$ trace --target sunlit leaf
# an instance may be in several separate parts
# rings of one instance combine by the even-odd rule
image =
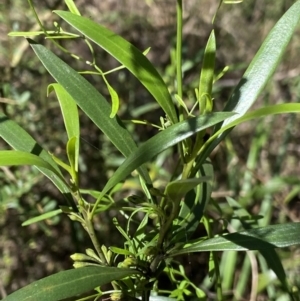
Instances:
[[[247,121],[253,120],[259,118],[272,115],[288,113],[300,113],[300,103],[284,103],[286,104],[281,104],[269,106],[247,113],[243,116],[233,121],[220,129],[205,142],[201,151],[200,156],[198,159],[200,165],[207,157],[212,150],[217,144],[221,135],[229,129],[231,129],[236,126]]]
[[[67,91],[77,104],[85,113],[103,132],[107,137],[117,148],[124,156],[128,157],[137,147],[132,137],[125,127],[121,120],[117,116],[113,118],[109,118],[111,111],[111,107],[99,92],[86,80],[73,69],[45,47],[30,40],[31,46],[45,67],[55,80]],[[144,167],[140,167],[140,171],[146,182],[151,183],[150,177]]]
[[[48,87],[48,95],[53,90],[54,90],[57,96],[61,109],[62,114],[64,121],[65,126],[68,136],[69,140],[73,137],[79,137],[79,128],[80,130],[79,121],[79,116],[77,106],[74,100],[70,95],[60,84],[54,83],[55,84],[50,84]]]
[[[224,128],[230,123],[244,115],[256,100],[270,79],[279,63],[284,52],[288,44],[291,39],[300,19],[300,1],[296,1],[284,15],[283,15],[270,32],[253,59],[242,78],[230,97],[223,111],[233,111],[238,113],[237,115],[228,119],[221,125],[215,127],[215,134],[221,127]],[[203,161],[220,142],[233,128],[230,128],[217,137],[205,151],[202,158]]]
[[[7,150],[9,151],[0,151],[0,166],[14,166],[27,165],[36,166],[42,168],[47,169],[52,172],[55,176],[60,178],[63,182],[63,180],[62,176],[58,173],[56,169],[46,161],[41,158],[40,157],[33,154],[21,151],[11,150]]]
[[[71,13],[75,14],[80,16],[81,15],[73,0],[64,0],[64,1],[68,8]]]
[[[296,1],[275,25],[266,38],[244,74],[240,82],[233,92],[224,109],[224,111],[233,111],[239,114],[223,122],[222,127],[224,127],[234,120],[239,118],[244,115],[257,98],[273,74],[280,61],[283,54],[287,46],[293,35],[293,33],[299,22],[300,18],[300,1]]]
[[[53,11],[72,26],[82,33],[85,37],[90,39],[104,49],[122,64],[145,86],[162,108],[173,123],[177,123],[177,117],[173,103],[169,92],[163,80],[157,71],[141,51],[124,39],[115,33],[96,23],[93,20],[79,16],[63,11]]]
[[[9,119],[4,114],[0,112],[0,136],[12,147],[17,150],[26,152],[34,154],[38,156],[47,162],[59,173],[60,177],[57,177],[53,172],[48,169],[43,168],[38,166],[37,167],[44,175],[48,177],[63,194],[66,199],[70,205],[74,205],[69,186],[66,183],[62,178],[61,172],[49,153],[42,148],[26,131],[15,122]]]
[[[205,49],[203,62],[200,75],[199,86],[198,97],[198,101],[200,105],[200,110],[201,114],[212,111],[212,104],[207,102],[212,102],[211,98],[214,75],[215,62],[216,42],[215,37],[214,30],[212,30],[208,41]],[[207,97],[204,96],[207,95]]]
[[[20,31],[16,32],[12,32],[8,33],[8,36],[15,37],[26,37],[42,35],[44,34],[44,31],[30,31],[26,32],[28,31],[21,32],[23,31]],[[51,31],[50,33],[52,33]]]
[[[55,83],[48,86],[48,95],[52,89],[55,90],[61,109],[64,122],[66,129],[68,135],[69,141],[75,137],[76,137],[73,151],[74,153],[74,162],[72,162],[71,166],[74,165],[74,170],[78,171],[79,146],[80,129],[78,109],[76,104],[74,100],[66,90],[59,84]]]
[[[273,115],[288,113],[300,113],[300,104],[298,103],[284,103],[286,104],[281,104],[264,107],[251,112],[247,113],[243,116],[234,120],[222,128],[212,136],[209,140],[212,139],[212,140],[227,130],[234,127],[235,126],[245,122],[259,118],[268,116]]]

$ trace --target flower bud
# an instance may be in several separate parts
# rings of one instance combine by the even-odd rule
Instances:
[[[74,262],[73,266],[75,269],[84,267],[88,266],[93,265],[93,264],[85,262],[81,262],[75,261],[77,262]]]
[[[138,261],[134,258],[132,257],[128,257],[121,263],[121,267],[126,268],[133,266],[136,266],[137,262]]]
[[[102,262],[98,256],[93,249],[89,248],[85,250],[87,255],[90,257],[94,260],[100,263],[102,263]]]
[[[70,258],[74,261],[88,261],[92,259],[88,256],[88,255],[80,253],[76,253],[70,256]]]

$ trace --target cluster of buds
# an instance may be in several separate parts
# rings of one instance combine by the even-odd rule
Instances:
[[[106,263],[102,262],[98,255],[97,255],[93,249],[88,248],[87,250],[86,248],[86,254],[80,253],[76,253],[70,256],[71,258],[74,262],[73,267],[75,268],[79,268],[87,266],[93,266],[106,265]]]
[[[136,267],[137,265],[137,259],[131,256],[130,256],[126,258],[125,259],[125,260],[118,265],[123,268],[127,268]]]

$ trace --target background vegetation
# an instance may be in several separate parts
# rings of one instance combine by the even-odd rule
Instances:
[[[236,213],[230,209],[224,197],[230,196],[239,201],[239,205],[252,214],[263,216],[262,225],[300,220],[299,149],[299,115],[282,115],[244,124],[235,129],[214,155],[217,184],[213,195],[223,212],[222,216],[210,207],[209,212],[215,218],[221,218],[228,222],[229,231],[237,230],[234,217]],[[34,169],[24,168],[1,168],[0,181],[0,296],[3,297],[30,282],[71,266],[70,254],[80,252],[89,247],[85,233],[63,216],[54,218],[45,222],[22,228],[21,223],[30,217],[56,208],[61,201],[61,197],[52,184]],[[0,6],[0,104],[3,111],[28,130],[38,142],[57,155],[65,156],[64,144],[67,138],[61,134],[63,123],[57,102],[51,96],[47,98],[46,87],[52,81],[24,39],[7,37],[8,32],[14,30],[29,30],[37,26],[26,1],[16,0],[4,0]],[[78,5],[85,15],[117,32],[142,50],[152,47],[148,57],[159,69],[165,81],[171,86],[175,78],[174,63],[171,58],[174,54],[175,8],[172,0],[161,0],[135,1],[131,0],[79,1]],[[223,6],[215,22],[218,49],[216,69],[220,71],[229,66],[228,72],[217,84],[214,92],[215,104],[218,109],[223,107],[233,87],[237,82],[269,30],[294,1],[284,0],[248,0],[241,4]],[[220,1],[214,0],[189,0],[185,6],[184,49],[185,94],[191,93],[197,84],[203,51],[210,31],[211,20]],[[122,159],[89,120],[82,115],[81,167],[83,187],[99,189]],[[300,29],[298,29],[273,79],[255,106],[287,102],[299,102],[300,92],[299,67]],[[138,82],[125,70],[108,78],[118,92],[121,99],[121,115],[123,119],[143,118],[157,122],[156,115],[151,111],[152,101]],[[231,254],[223,253],[223,264],[228,263],[228,275],[224,275],[224,284],[230,296],[232,288],[238,286],[242,277],[247,274],[244,269],[243,258],[233,259]],[[187,275],[198,284],[207,276],[207,254],[201,253],[182,260]],[[300,259],[299,247],[279,252],[291,282],[299,289]],[[255,259],[249,254],[253,275],[259,278],[261,287],[256,287],[259,300],[269,300],[266,296],[265,287],[273,281],[272,274],[267,271],[255,270]],[[53,23],[55,17],[48,13],[54,9],[62,8],[63,2],[47,0],[36,4],[43,22]],[[119,237],[111,235],[110,217],[99,222],[97,230],[107,244],[117,244]],[[172,163],[172,156],[162,167],[157,159],[150,167],[152,172],[167,176]],[[117,66],[116,62],[101,50],[96,56],[102,61],[104,70]],[[151,136],[151,128],[135,125],[136,139],[142,141]],[[88,49],[76,42],[69,42],[73,53],[88,58]],[[251,277],[246,278],[243,293],[240,300],[248,300],[253,297],[251,289]],[[98,77],[89,77],[91,81],[104,96],[108,96],[106,88]],[[274,301],[281,295],[280,287],[274,282]],[[135,191],[134,183],[128,183],[128,191]],[[83,67],[83,62],[77,61],[75,70]],[[57,53],[71,63],[70,57],[61,53]],[[9,148],[1,141],[1,149]]]

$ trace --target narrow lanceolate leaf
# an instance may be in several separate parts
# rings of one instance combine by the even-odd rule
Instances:
[[[0,137],[4,139],[10,146],[16,150],[22,151],[34,154],[38,156],[48,163],[59,173],[60,177],[57,177],[56,174],[49,170],[41,167],[36,166],[41,172],[51,180],[54,184],[63,194],[70,204],[73,204],[73,201],[69,187],[65,182],[61,179],[62,175],[57,164],[54,161],[49,153],[42,148],[26,131],[15,122],[11,120],[5,115],[2,113],[0,113]]]
[[[221,134],[239,124],[252,120],[263,117],[280,114],[289,113],[300,113],[300,104],[298,103],[283,103],[285,104],[280,104],[264,107],[251,112],[246,113],[246,114],[241,117],[231,121],[230,123],[225,126],[221,126],[223,127],[211,137],[207,142],[209,143],[210,140],[214,140],[216,138]]]
[[[94,208],[96,208],[98,203],[107,192],[118,183],[123,180],[133,171],[143,164],[152,159],[152,158],[168,148],[171,147],[184,140],[200,131],[219,123],[233,114],[229,112],[223,112],[221,113],[213,113],[194,118],[191,118],[171,126],[156,135],[138,147],[138,149],[131,154],[116,171],[107,183],[103,189]]]
[[[45,169],[47,169],[53,173],[63,181],[63,179],[56,169],[52,166],[46,161],[41,158],[40,157],[33,154],[21,151],[11,150],[7,150],[9,151],[0,151],[0,166],[14,166],[27,165],[36,166]]]
[[[45,47],[30,40],[31,46],[40,60],[51,75],[70,95],[78,105],[85,113],[103,132],[124,156],[128,157],[137,147],[132,137],[118,117],[110,118],[111,107],[100,93],[85,79]],[[141,174],[148,183],[152,182],[145,168],[141,166]]]
[[[296,1],[291,7],[281,18],[276,24],[265,40],[250,64],[242,78],[230,97],[223,111],[233,111],[237,113],[237,115],[230,118],[223,122],[223,124],[215,127],[215,133],[219,131],[220,128],[223,128],[245,114],[258,97],[261,92],[264,88],[276,69],[287,46],[292,37],[293,33],[299,22],[300,18],[300,1]],[[206,148],[201,161],[203,161],[211,152],[226,136],[233,128],[232,127],[223,132]]]
[[[252,120],[259,118],[278,114],[295,113],[300,113],[300,103],[285,103],[276,105],[268,106],[245,114],[241,117],[232,121],[228,124],[217,131],[206,141],[200,153],[197,163],[201,165],[208,156],[213,149],[219,142],[223,134],[237,125]]]
[[[229,123],[245,114],[250,107],[255,101],[274,72],[279,63],[282,56],[288,44],[292,37],[294,31],[300,20],[300,1],[296,1],[291,7],[281,18],[270,32],[244,74],[238,85],[234,90],[223,111],[236,111],[238,114],[230,118],[223,123],[222,127],[226,126]]]
[[[58,210],[52,210],[54,211],[47,212],[38,216],[31,218],[26,221],[22,223],[22,226],[28,226],[28,225],[42,221],[46,219],[48,219],[58,215],[59,213],[60,215],[63,211],[60,209],[56,209]]]
[[[110,118],[116,117],[115,116],[118,112],[120,103],[118,94],[117,93],[114,89],[109,83],[106,78],[104,74],[102,74],[102,77],[106,85],[108,90],[111,97],[112,109],[110,116]]]
[[[81,15],[73,0],[65,0],[65,4],[66,4],[71,13],[78,15]]]
[[[59,84],[55,83],[56,84],[50,84],[48,87],[48,95],[53,90],[54,90],[57,96],[61,109],[62,114],[64,121],[65,126],[68,136],[69,140],[73,137],[79,137],[80,134],[79,117],[78,111],[76,103],[69,93],[67,93],[65,89]]]
[[[204,54],[203,64],[201,70],[199,85],[198,97],[198,101],[200,104],[200,110],[201,114],[212,111],[212,90],[214,75],[215,61],[216,43],[214,31],[213,29],[207,43]]]
[[[205,177],[182,179],[173,181],[169,183],[166,187],[166,194],[171,200],[175,200],[183,198],[188,192],[197,186],[204,182],[212,181],[213,179],[209,177]]]
[[[79,122],[79,116],[77,106],[73,99],[60,84],[55,83],[48,86],[48,95],[53,89],[57,96],[60,105],[63,118],[69,141],[75,137],[76,137],[76,140],[73,151],[74,161],[69,163],[74,163],[75,170],[78,171],[79,146],[80,127]]]
[[[177,122],[177,117],[173,103],[169,92],[163,80],[157,71],[141,51],[124,39],[113,32],[89,19],[64,11],[53,11],[85,36],[97,44],[109,53],[122,64],[145,86],[162,108],[173,124]]]
[[[35,301],[39,300],[48,301],[57,301],[90,291],[97,287],[110,282],[114,280],[118,280],[134,274],[138,274],[138,272],[132,269],[117,268],[111,267],[98,267],[92,266],[90,267],[86,267],[63,271],[34,282],[15,292],[1,300],[4,301]]]
[[[27,32],[20,31],[16,32],[10,32],[9,31],[8,36],[15,37],[23,37],[36,36],[45,34],[45,32],[43,31],[29,31]],[[50,33],[55,33],[53,32],[47,32]]]
[[[280,224],[263,227],[229,234],[216,237],[210,239],[195,241],[194,242],[185,244],[181,249],[170,251],[171,256],[193,252],[214,251],[218,251],[233,250],[237,251],[256,250],[261,250],[279,248],[300,244],[300,238],[299,234],[300,228],[300,223],[289,223],[285,224]]]

